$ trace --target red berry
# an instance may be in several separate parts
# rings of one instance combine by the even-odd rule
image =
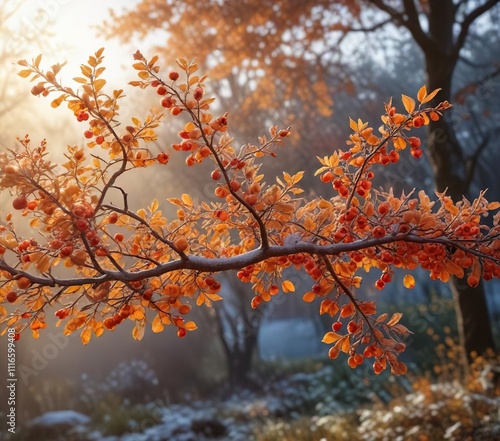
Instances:
[[[171,108],[173,106],[173,102],[171,98],[167,96],[162,99],[161,102],[162,107],[169,108]]]
[[[409,137],[408,140],[411,148],[416,148],[420,147],[421,143],[421,142],[420,138],[416,137]]]
[[[25,196],[23,195],[21,195],[13,200],[12,204],[14,209],[19,210],[21,210],[27,207],[27,200]]]
[[[86,130],[84,133],[85,138],[89,139],[93,137],[93,132],[90,130]]]
[[[419,128],[423,126],[425,122],[424,118],[420,116],[418,116],[413,119],[413,125],[415,128]]]
[[[342,322],[338,321],[337,321],[333,323],[332,326],[333,331],[338,332],[342,327]]]
[[[169,77],[172,81],[176,81],[179,77],[179,73],[174,71],[173,71],[169,73]]]
[[[414,158],[418,159],[423,155],[423,151],[419,148],[416,148],[411,150],[411,154]]]
[[[193,93],[193,97],[196,101],[200,101],[202,99],[204,92],[203,88],[199,87],[196,87]]]
[[[14,291],[9,291],[6,296],[6,300],[10,303],[12,303],[16,301],[18,297],[17,293]]]
[[[167,88],[165,86],[162,85],[158,86],[158,87],[156,91],[158,95],[165,95],[167,92]]]
[[[104,141],[104,136],[100,135],[98,136],[97,136],[95,140],[96,144],[101,145]]]

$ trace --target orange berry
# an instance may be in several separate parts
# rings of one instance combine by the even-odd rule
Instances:
[[[142,294],[143,299],[148,301],[152,298],[153,294],[153,290],[151,289],[146,289]]]
[[[30,287],[31,286],[31,282],[28,278],[23,276],[23,277],[18,278],[16,282],[19,289],[26,289]]]
[[[330,182],[334,180],[334,176],[332,172],[331,171],[327,171],[329,172],[324,173],[320,178],[321,181],[325,183],[326,183]]]
[[[107,317],[103,322],[104,327],[108,329],[109,330],[113,330],[116,326],[117,324],[114,318],[115,317]]]
[[[114,212],[112,212],[108,217],[108,222],[111,224],[115,224],[118,220],[118,213]]]
[[[222,174],[221,173],[219,170],[213,170],[211,174],[211,178],[216,181],[220,179]]]
[[[116,233],[114,236],[114,240],[118,242],[122,242],[124,239],[124,235],[121,233]]]
[[[204,158],[208,157],[211,153],[211,151],[209,147],[207,146],[203,146],[200,150],[199,152],[201,157]]]
[[[239,181],[233,180],[230,183],[230,187],[233,192],[237,192],[240,188],[241,187],[241,183]]]
[[[254,309],[258,307],[263,301],[262,297],[258,296],[254,296],[251,302],[251,307]]]
[[[162,152],[157,155],[157,159],[160,164],[167,164],[169,161],[169,155],[166,153]]]
[[[179,236],[174,242],[174,244],[175,248],[181,252],[184,252],[188,247],[188,243],[187,239],[183,236]]]

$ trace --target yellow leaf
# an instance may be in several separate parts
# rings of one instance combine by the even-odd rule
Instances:
[[[67,96],[67,95],[64,94],[55,99],[51,102],[51,107],[56,108],[62,103]]]
[[[90,77],[92,74],[92,70],[89,66],[83,65],[80,66],[83,75],[86,77],[90,78]]]
[[[160,317],[157,315],[154,319],[152,323],[152,331],[155,333],[159,333],[163,331],[164,327],[164,325]]]
[[[154,199],[150,207],[148,207],[150,211],[152,213],[157,211],[159,207],[159,203],[157,199]]]
[[[142,340],[142,339],[144,335],[144,325],[140,323],[137,323],[135,327],[133,328],[132,333],[133,338],[137,340]]]
[[[32,71],[28,69],[29,70],[22,70],[19,72],[18,73],[19,76],[23,78],[27,78],[32,72]]]
[[[73,81],[78,82],[76,83],[87,84],[88,82],[88,80],[84,78],[80,77],[77,77],[73,78]]]
[[[182,201],[180,199],[176,198],[170,198],[166,200],[172,204],[179,206],[182,206]]]
[[[84,346],[88,344],[90,340],[92,335],[91,331],[92,331],[90,327],[85,327],[81,333],[81,340]]]
[[[135,69],[138,70],[145,70],[146,68],[145,64],[141,62],[137,62],[139,63],[135,63],[131,66]]]
[[[441,89],[442,88],[437,88],[439,89],[436,89],[428,95],[425,98],[422,102],[422,104],[424,104],[432,100],[437,94]]]
[[[196,305],[199,306],[201,306],[205,301],[205,295],[202,293],[201,292],[196,301]]]
[[[144,209],[140,209],[137,211],[137,215],[143,219],[146,219],[146,211]]]
[[[7,314],[7,312],[4,306],[2,305],[0,305],[0,316],[6,316]]]
[[[403,282],[404,286],[408,289],[413,289],[415,286],[415,281],[414,277],[408,274],[404,276]]]
[[[393,139],[394,147],[398,150],[403,150],[406,148],[407,144],[405,139],[401,137],[397,137]]]
[[[304,174],[304,171],[298,171],[292,178],[292,182],[293,184],[297,184],[302,178]]]
[[[34,64],[35,67],[38,68],[42,58],[42,54],[39,54],[35,59],[33,64]]]
[[[487,208],[489,209],[487,210],[496,210],[500,208],[500,202],[493,202],[489,203]]]
[[[342,338],[342,336],[336,333],[332,332],[327,332],[324,336],[322,340],[322,342],[326,344],[330,344],[335,342],[341,338]]]
[[[351,118],[349,118],[350,126],[350,127],[353,131],[357,131],[358,129],[357,123]]]
[[[293,283],[291,281],[287,280],[286,280],[282,282],[282,289],[284,293],[293,292],[295,291],[295,287]]]
[[[190,207],[192,207],[193,203],[191,196],[188,194],[182,194],[181,198],[183,203],[187,206]]]
[[[138,76],[142,79],[147,79],[151,76],[150,75],[147,71],[140,71],[138,74]]]
[[[308,292],[303,295],[303,301],[310,303],[314,301],[316,297],[316,295],[312,292]]]
[[[348,336],[343,336],[344,340],[341,347],[342,352],[347,353],[349,352],[350,348],[350,338],[349,340]]]
[[[36,262],[35,266],[40,273],[47,273],[50,267],[51,261],[49,257],[50,256],[45,255],[36,261]]]
[[[191,321],[190,321],[186,323],[185,322],[184,328],[189,331],[193,331],[197,329],[197,326],[195,322]]]
[[[102,79],[99,79],[94,81],[94,89],[96,93],[99,92],[106,83],[106,80]]]
[[[397,324],[403,315],[402,313],[396,312],[398,313],[394,313],[390,320],[387,322],[387,326],[392,326]]]
[[[403,94],[402,97],[402,101],[405,108],[408,113],[412,113],[415,109],[415,100],[412,98]]]
[[[426,98],[427,94],[427,90],[425,85],[423,85],[419,90],[417,94],[417,99],[421,102]]]

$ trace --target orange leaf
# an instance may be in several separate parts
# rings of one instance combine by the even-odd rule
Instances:
[[[392,326],[397,324],[403,315],[402,313],[394,313],[390,320],[387,323],[388,326]]]
[[[408,113],[412,113],[415,109],[415,100],[412,98],[403,94],[402,97],[402,101],[405,108]]]
[[[291,281],[287,280],[286,280],[282,282],[282,289],[284,293],[293,292],[295,291],[295,287],[293,283]]]
[[[331,344],[339,340],[342,336],[336,333],[332,332],[327,332],[324,336],[322,340],[323,343],[327,344]]]
[[[413,289],[415,286],[415,281],[414,277],[408,274],[404,276],[403,283],[406,289]]]
[[[85,327],[81,333],[81,340],[84,346],[88,344],[90,340],[92,335],[91,330],[92,332],[91,327]]]
[[[432,100],[437,94],[441,89],[442,88],[437,88],[439,89],[436,89],[428,95],[425,98],[422,102],[422,104],[424,104]]]
[[[160,317],[158,315],[153,319],[152,326],[152,330],[154,333],[158,333],[163,331],[164,327],[164,325]]]
[[[421,102],[426,98],[427,94],[427,90],[425,85],[423,85],[419,90],[417,94],[417,99]]]
[[[303,295],[303,301],[307,302],[309,303],[314,301],[316,297],[316,295],[312,292],[308,292]]]

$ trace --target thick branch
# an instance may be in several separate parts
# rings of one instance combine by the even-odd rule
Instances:
[[[66,279],[32,275],[28,272],[11,267],[4,261],[0,261],[0,270],[5,270],[14,277],[27,277],[32,283],[48,287],[79,286],[89,284],[101,283],[107,281],[117,280],[125,283],[159,276],[173,271],[184,270],[191,270],[210,273],[239,269],[265,260],[274,257],[286,256],[299,253],[323,256],[332,256],[340,254],[398,242],[433,243],[442,245],[453,246],[473,255],[499,263],[500,259],[482,253],[474,249],[469,248],[464,244],[473,243],[481,243],[485,241],[469,241],[430,237],[399,233],[381,238],[373,238],[354,241],[350,243],[340,243],[323,245],[307,242],[298,242],[291,245],[282,246],[278,245],[272,246],[266,249],[260,248],[251,251],[234,257],[209,258],[197,256],[188,256],[184,259],[167,262],[154,268],[135,272],[122,273],[118,271],[103,270],[104,274],[93,277],[71,278]],[[491,237],[486,240],[491,242]]]

